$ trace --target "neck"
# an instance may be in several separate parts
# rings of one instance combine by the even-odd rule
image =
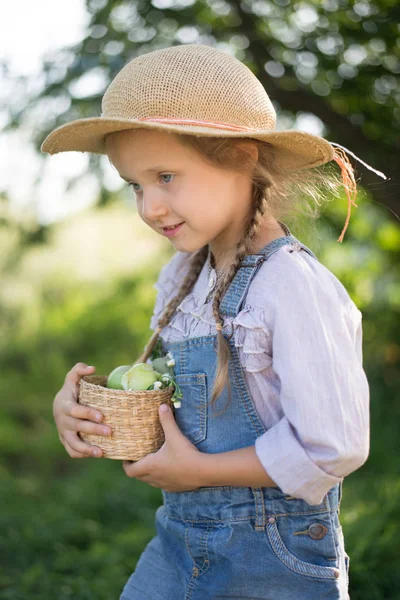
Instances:
[[[284,224],[283,228],[276,220],[274,226],[265,228],[261,227],[258,236],[253,241],[250,249],[250,253],[257,253],[269,243],[274,240],[284,236],[289,235],[289,231]],[[230,261],[233,261],[235,255],[233,253],[230,259],[225,256],[225,260],[223,263],[217,256],[217,260],[216,260],[209,244],[210,266],[216,270],[217,275],[222,275],[229,267]]]
[[[211,250],[209,248],[209,261],[210,267],[216,271],[217,276],[220,275],[220,271],[218,270],[217,270],[214,256]]]

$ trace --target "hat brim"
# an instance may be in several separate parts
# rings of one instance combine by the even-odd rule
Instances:
[[[58,127],[47,136],[41,146],[41,151],[51,155],[62,152],[71,151],[87,152],[101,154],[106,154],[105,135],[113,132],[141,128],[146,128],[179,133],[212,137],[219,136],[233,138],[250,138],[268,142],[276,148],[280,163],[283,169],[289,171],[294,169],[311,168],[325,163],[333,159],[334,149],[327,140],[309,133],[296,130],[276,131],[252,130],[252,132],[223,130],[205,126],[172,124],[108,117],[96,117],[79,119]]]

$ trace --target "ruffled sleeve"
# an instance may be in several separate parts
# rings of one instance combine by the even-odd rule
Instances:
[[[269,331],[273,369],[280,381],[280,399],[283,415],[277,423],[256,439],[255,446],[257,456],[269,475],[285,493],[302,498],[311,505],[320,504],[326,493],[345,476],[357,469],[366,461],[369,453],[369,386],[362,364],[361,342],[362,338],[360,310],[346,308],[338,298],[332,279],[325,275],[323,268],[314,270],[303,260],[293,254],[286,264],[284,276],[276,280],[276,288],[269,302],[270,316]]]
[[[263,307],[246,305],[232,321],[235,332],[235,346],[239,349],[239,353],[241,364],[246,371],[250,373],[257,373],[271,366],[272,362],[271,350],[272,338],[269,327],[267,313]]]

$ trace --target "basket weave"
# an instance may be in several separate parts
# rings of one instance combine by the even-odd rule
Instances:
[[[174,390],[170,387],[159,390],[129,391],[106,388],[107,376],[92,375],[83,377],[79,383],[78,403],[98,409],[104,416],[102,424],[107,425],[111,428],[112,432],[110,436],[101,436],[94,434],[79,432],[81,439],[102,449],[104,458],[136,461],[150,453],[159,450],[165,439],[164,432],[159,419],[158,408],[163,403],[168,403],[173,411],[172,395]]]

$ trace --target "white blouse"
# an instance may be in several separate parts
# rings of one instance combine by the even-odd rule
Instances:
[[[321,263],[300,248],[283,245],[264,262],[250,284],[244,305],[235,318],[224,316],[224,332],[230,333],[233,325],[235,345],[238,349],[246,381],[255,407],[267,431],[255,440],[256,454],[268,474],[285,494],[300,498],[312,505],[319,504],[331,487],[364,464],[369,454],[369,386],[362,364],[362,315],[337,277]],[[162,340],[173,342],[189,338],[216,334],[215,321],[212,312],[212,301],[205,302],[209,291],[209,256],[192,291],[180,304],[170,322],[160,333]],[[168,300],[176,294],[187,270],[190,253],[177,252],[161,270],[155,288],[158,292],[150,327],[154,330]],[[210,280],[216,278],[215,270],[211,269]]]

